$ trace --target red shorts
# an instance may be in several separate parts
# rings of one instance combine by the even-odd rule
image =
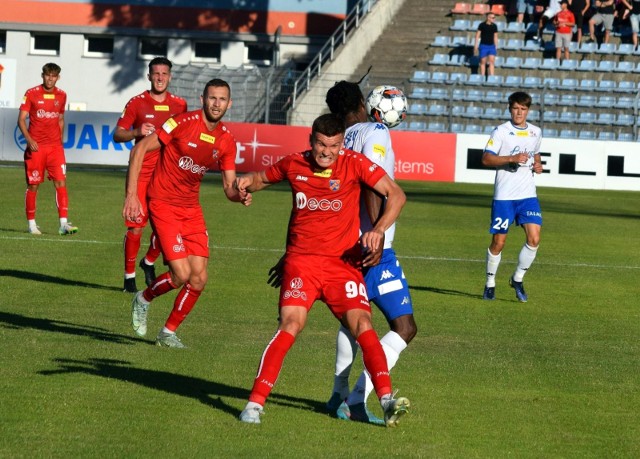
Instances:
[[[165,261],[169,261],[186,258],[191,255],[209,258],[208,235],[206,225],[201,207],[184,207],[174,206],[159,200],[150,200],[148,204],[153,229],[159,241]]]
[[[38,151],[33,152],[27,148],[24,153],[25,173],[26,181],[28,185],[32,185],[39,184],[44,182],[44,172],[46,168],[49,180],[58,181],[62,181],[66,179],[66,164],[64,152],[62,145],[50,146],[45,146],[39,145]]]
[[[336,318],[341,319],[345,312],[354,309],[363,309],[370,313],[371,309],[366,291],[366,285],[360,269],[337,257],[332,257],[297,254],[287,254],[285,261],[280,295],[279,306],[302,306],[309,310],[317,299],[324,301]]]
[[[146,226],[149,219],[148,205],[146,196],[148,187],[154,172],[158,157],[159,157],[159,149],[158,151],[146,154],[139,174],[138,181],[137,192],[142,208],[144,215],[133,222],[125,220],[124,223],[127,228],[143,228]]]

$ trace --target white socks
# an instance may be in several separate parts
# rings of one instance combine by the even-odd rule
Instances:
[[[349,385],[349,376],[352,364],[355,358],[358,347],[356,340],[344,326],[341,326],[336,337],[336,358],[333,393],[338,392],[343,400],[348,396],[350,390]]]
[[[514,281],[518,282],[522,282],[524,276],[532,264],[536,257],[538,247],[532,247],[525,243],[521,250],[519,254],[518,260],[518,264],[515,272],[513,276]]]
[[[501,261],[501,253],[493,255],[490,250],[487,250],[486,263],[486,287],[495,287],[496,284],[495,279],[499,265]]]

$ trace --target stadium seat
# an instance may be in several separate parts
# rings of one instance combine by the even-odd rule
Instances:
[[[559,63],[558,59],[554,58],[544,58],[541,65],[540,65],[539,69],[544,70],[554,71],[558,70],[559,64]]]
[[[447,72],[443,72],[437,71],[438,72],[433,72],[431,76],[431,83],[435,83],[444,84],[448,79],[448,74]]]
[[[557,111],[553,110],[543,110],[545,111],[541,111],[541,115],[542,119],[546,122],[556,122],[558,119],[559,115]]]
[[[576,112],[572,111],[563,111],[565,112],[560,112],[557,122],[562,123],[574,124],[577,121],[578,115]]]
[[[466,99],[466,92],[464,89],[458,88],[453,88],[452,91],[452,100],[455,101],[461,101]]]
[[[501,75],[488,75],[485,84],[489,86],[502,86],[504,83],[504,77]]]
[[[477,102],[479,102],[483,100],[484,96],[484,91],[475,89],[471,89],[467,91],[466,96],[466,101]]]
[[[584,54],[589,54],[594,53],[597,49],[597,44],[594,42],[585,42],[581,43],[577,50],[577,53]]]
[[[632,109],[636,106],[636,101],[635,97],[629,96],[621,96],[616,99],[616,101],[614,106],[615,108],[628,109]]]
[[[602,108],[609,108],[614,106],[616,102],[616,98],[614,96],[606,95],[601,95],[603,96],[599,96],[597,101],[595,105],[595,107]]]
[[[424,83],[430,80],[430,72],[422,70],[417,70],[413,72],[413,76],[410,78],[410,82],[419,83]]]
[[[636,86],[634,82],[632,81],[627,80],[623,80],[617,83],[619,84],[614,89],[615,92],[630,93],[635,93],[636,91]]]
[[[579,88],[579,81],[575,78],[563,78],[561,81],[559,88],[566,91],[567,90],[575,90]]]
[[[428,88],[420,86],[415,86],[409,96],[410,99],[424,99],[428,98],[429,94],[429,92]]]
[[[570,129],[562,129],[559,134],[559,137],[562,138],[574,139],[578,137],[578,134],[576,130]]]
[[[621,126],[630,126],[634,125],[635,121],[635,117],[633,114],[625,113],[620,113],[616,118],[615,123],[616,125]]]
[[[431,89],[429,93],[429,97],[428,98],[432,100],[448,100],[449,98],[449,94],[447,90],[443,88],[435,87],[431,88]]]
[[[431,104],[429,105],[428,105],[426,114],[432,116],[442,116],[446,114],[447,112],[447,106],[440,104]]]
[[[483,113],[483,108],[480,106],[476,106],[470,105],[466,107],[465,111],[462,115],[462,117],[467,118],[475,119],[479,119],[481,118]]]
[[[578,66],[578,61],[574,59],[565,59],[560,63],[559,70],[564,71],[568,71],[570,72],[576,70]]]
[[[488,135],[490,135],[493,131],[495,128],[495,126],[491,124],[487,125],[486,124],[483,128],[483,134]],[[496,120],[499,121],[503,121],[501,120]]]
[[[452,54],[449,58],[449,65],[456,66],[465,66],[467,62],[467,56],[464,54]]]
[[[469,3],[462,2],[458,2],[454,4],[454,6],[450,11],[451,14],[468,14],[471,10],[471,4]]]
[[[481,125],[473,124],[467,124],[465,127],[464,133],[469,134],[481,134],[483,133],[483,129]]]
[[[592,91],[596,90],[598,84],[596,80],[588,79],[581,79],[580,82],[580,87],[579,87],[581,91]]]
[[[409,129],[407,130],[416,131],[426,131],[426,129],[427,125],[425,121],[414,121],[409,123]]]
[[[615,121],[615,116],[613,113],[607,112],[599,112],[597,120],[596,118],[595,124],[604,125],[613,125]]]
[[[486,21],[482,20],[474,20],[472,23],[471,28],[472,29],[468,31],[473,31],[473,32],[477,31],[478,27],[480,24],[481,23]]]
[[[597,140],[606,141],[612,141],[616,140],[616,138],[615,133],[608,131],[600,131],[597,136]]]
[[[449,47],[458,48],[464,47],[473,46],[473,44],[470,45],[470,41],[469,40],[466,36],[455,36],[450,39]]]
[[[629,55],[633,54],[634,50],[634,48],[633,44],[629,43],[620,43],[616,49],[614,53],[618,55]]]
[[[506,58],[502,56],[496,56],[494,60],[494,64],[495,68],[501,68],[506,60]]]
[[[524,33],[525,29],[525,24],[523,23],[519,23],[515,21],[511,21],[513,22],[508,23],[506,29],[505,27],[505,32],[510,33]]]
[[[565,93],[560,96],[560,98],[557,105],[567,107],[572,107],[576,106],[578,101],[578,97],[576,94],[570,93]]]
[[[505,16],[506,12],[505,4],[495,3],[491,5],[490,11],[497,16]]]
[[[616,65],[613,71],[619,73],[630,73],[634,71],[635,65],[633,62],[629,61],[619,61]]]
[[[484,93],[483,100],[484,102],[493,103],[503,103],[506,99],[503,92],[502,91],[494,90],[488,90]]]
[[[560,85],[560,79],[555,77],[544,77],[543,82],[543,87],[553,89],[557,89]]]
[[[558,130],[553,128],[545,128],[543,131],[543,136],[546,137],[553,138],[557,138],[559,133],[558,134]]]
[[[504,85],[508,87],[518,87],[522,86],[522,84],[523,80],[521,76],[513,75],[507,75],[504,81]]]
[[[580,112],[578,118],[576,122],[579,124],[594,124],[597,117],[596,113],[592,112]]]
[[[520,51],[524,46],[524,41],[521,39],[511,38],[506,41],[506,43],[504,48],[505,50]],[[522,58],[519,59],[522,61]]]
[[[542,80],[540,77],[534,76],[526,76],[523,81],[522,87],[531,89],[535,88],[539,88],[542,84]]]
[[[614,53],[616,49],[616,45],[613,43],[602,43],[599,47],[595,52],[597,54],[605,54],[609,55]]]
[[[491,8],[488,4],[482,3],[474,3],[471,8],[471,10],[469,14],[481,15],[485,15],[490,12]]]
[[[580,131],[578,135],[578,139],[587,140],[595,140],[596,138],[596,132],[591,130],[584,129]]]
[[[597,96],[593,95],[581,95],[578,100],[577,104],[576,105],[580,107],[594,107],[597,102]]]
[[[597,62],[594,60],[590,59],[581,60],[576,70],[579,71],[590,72],[594,72],[597,67]]]
[[[495,20],[494,22],[497,28],[499,33],[502,33],[506,27],[506,23],[507,22]],[[504,47],[504,41],[500,44],[502,46],[498,49],[503,49]]]
[[[495,120],[497,121],[501,119],[503,110],[498,108],[492,107],[488,107],[481,113],[481,118],[486,119]]]
[[[429,132],[446,132],[446,128],[444,123],[442,122],[429,122],[427,125],[426,131]]]
[[[449,47],[450,45],[450,37],[446,35],[436,35],[433,42],[431,44],[432,47]]]
[[[538,122],[540,119],[540,111],[538,110],[529,110],[529,115],[528,113],[527,119],[531,121]]]
[[[452,106],[451,111],[451,116],[456,117],[462,117],[464,113],[466,106],[457,104]]]
[[[616,64],[614,61],[608,60],[601,60],[598,64],[596,68],[597,73],[598,72],[612,72],[614,69]]]
[[[449,63],[449,55],[447,54],[440,53],[436,53],[431,60],[428,61],[429,64],[433,66],[434,65],[448,65]]]
[[[412,115],[422,115],[426,113],[426,105],[422,103],[412,103],[408,105],[407,114]]]
[[[478,74],[470,74],[467,80],[467,84],[470,85],[480,85],[484,84],[485,80],[485,76]]]
[[[544,104],[549,106],[553,105],[557,105],[559,102],[559,96],[557,93],[553,92],[545,92],[543,98]]]
[[[518,69],[522,65],[523,61],[522,57],[516,56],[508,56],[502,65],[503,68],[507,68]]]
[[[450,128],[450,132],[456,133],[460,133],[464,132],[465,126],[463,123],[451,123]]]
[[[448,84],[465,84],[468,78],[468,74],[467,73],[457,72],[453,72],[449,74],[449,79],[445,82]]]
[[[615,81],[611,80],[600,80],[597,85],[598,86],[594,89],[597,91],[602,92],[610,92],[614,90],[616,86]]]
[[[633,134],[624,132],[620,132],[617,137],[617,141],[624,141],[633,142],[634,140]]]
[[[452,31],[468,31],[471,26],[471,21],[466,19],[455,19],[454,22],[449,28]]]
[[[540,47],[539,43],[533,40],[525,40],[524,45],[521,49],[523,51],[536,52],[540,51]],[[528,60],[532,58],[530,58],[525,59]]]

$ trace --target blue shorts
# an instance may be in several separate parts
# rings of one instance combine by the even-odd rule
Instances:
[[[378,265],[364,270],[365,281],[369,298],[380,310],[384,315],[387,321],[389,322],[403,315],[413,314],[412,302],[409,290],[408,284],[394,250],[390,248],[384,249],[381,261]]]
[[[494,44],[488,45],[484,44],[480,44],[479,47],[479,58],[481,59],[490,55],[497,55],[497,50],[495,45]]]
[[[492,206],[490,234],[504,234],[508,233],[509,226],[513,223],[520,225],[531,223],[542,226],[542,214],[538,198],[534,197],[520,200],[494,200]]]

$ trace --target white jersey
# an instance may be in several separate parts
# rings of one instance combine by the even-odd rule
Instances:
[[[516,127],[509,121],[497,126],[492,133],[484,151],[488,153],[500,156],[509,156],[527,152],[529,157],[526,163],[522,164],[507,165],[497,168],[495,180],[494,195],[494,200],[517,200],[536,197],[536,191],[533,170],[534,155],[539,154],[542,137],[540,128],[531,124],[523,128]]]
[[[395,154],[392,147],[390,135],[388,128],[383,123],[365,122],[352,125],[346,129],[344,141],[344,146],[347,148],[363,154],[368,157],[371,161],[381,166],[392,179],[394,178],[395,158]],[[361,198],[360,211],[360,228],[362,233],[369,231],[373,228],[373,226],[365,205],[363,198]],[[384,248],[391,248],[395,233],[395,222],[385,231],[385,239]]]

